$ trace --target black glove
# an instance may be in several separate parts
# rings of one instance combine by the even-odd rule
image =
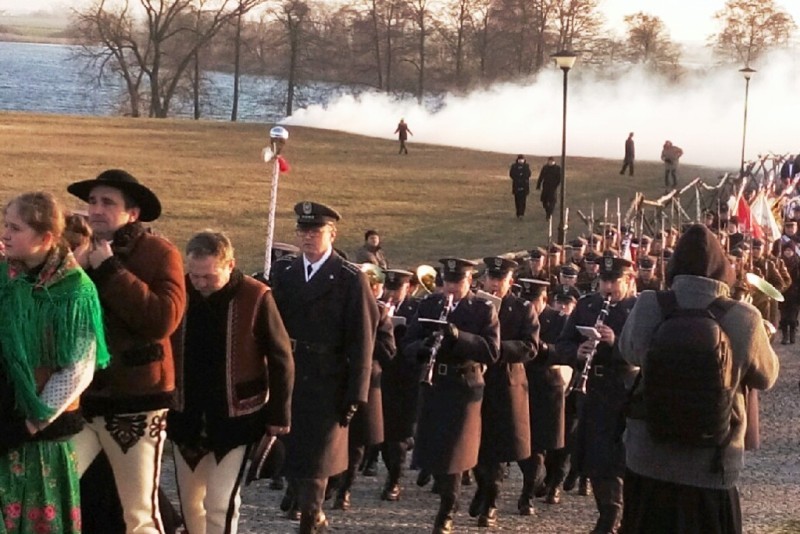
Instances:
[[[343,427],[347,427],[350,423],[357,411],[359,407],[359,403],[350,403],[345,406],[341,413],[339,424]]]

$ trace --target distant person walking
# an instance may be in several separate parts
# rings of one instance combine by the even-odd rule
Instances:
[[[550,219],[556,204],[556,193],[561,181],[561,167],[555,163],[554,157],[549,157],[546,165],[542,167],[537,182],[536,189],[541,190],[541,194],[540,198],[546,213],[546,219]]]
[[[625,151],[622,169],[621,168],[620,175],[623,175],[627,169],[629,169],[629,176],[634,176],[635,144],[633,138],[635,133],[630,132],[628,137],[625,143]]]
[[[514,195],[516,212],[517,219],[522,219],[525,213],[526,207],[526,201],[529,194],[531,171],[529,165],[526,161],[524,155],[520,154],[510,168],[509,175],[512,181],[512,194]]]
[[[407,139],[409,134],[413,136],[413,132],[410,129],[407,123],[401,118],[394,133],[398,134],[398,138],[400,143],[399,155],[403,153],[407,155],[408,151],[405,143]]]
[[[664,144],[663,149],[661,154],[661,158],[665,165],[665,187],[667,188],[671,187],[675,188],[677,185],[677,176],[676,174],[680,158],[683,154],[683,150],[677,146],[673,145],[671,141],[667,140]],[[671,185],[670,182],[670,176],[671,178]]]

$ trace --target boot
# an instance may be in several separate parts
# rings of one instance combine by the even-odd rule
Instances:
[[[324,513],[320,512],[315,515],[307,514],[303,514],[300,520],[299,534],[320,534],[328,531],[328,522]]]
[[[473,484],[473,479],[472,475],[471,470],[468,470],[463,472],[461,482],[462,486],[469,486]]]
[[[447,499],[443,498],[438,510],[433,529],[433,534],[451,534],[453,531],[453,521],[457,506],[457,503]]]
[[[795,344],[796,338],[796,332],[797,326],[795,325],[790,325],[789,328],[789,344]]]
[[[349,510],[351,506],[350,493],[349,489],[338,492],[338,493],[333,505],[333,509],[345,511]]]
[[[547,492],[545,499],[545,503],[550,504],[560,504],[560,489],[556,486],[554,487],[548,487]]]
[[[479,485],[477,490],[469,505],[468,512],[469,516],[474,518],[480,516],[484,512],[486,500],[484,494]]]
[[[483,513],[482,513],[478,519],[478,527],[492,527],[496,526],[497,522],[497,509],[494,507],[490,507]]]
[[[591,489],[590,484],[588,478],[584,477],[580,477],[578,494],[581,496],[587,496],[591,495]]]
[[[568,492],[574,489],[579,477],[578,472],[574,470],[570,470],[566,478],[563,483],[563,489]]]
[[[399,484],[393,482],[388,479],[381,493],[381,500],[390,501],[398,501],[400,497],[401,490]]]
[[[786,326],[781,326],[781,345],[785,345],[789,344],[789,327],[788,325]]]

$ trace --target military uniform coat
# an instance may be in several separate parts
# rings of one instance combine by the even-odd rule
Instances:
[[[600,342],[593,360],[587,385],[587,392],[579,416],[578,439],[576,455],[579,472],[587,476],[604,478],[624,476],[625,467],[625,453],[621,438],[622,425],[624,421],[623,411],[628,395],[625,384],[626,380],[632,382],[635,372],[634,368],[614,352],[613,346]],[[577,359],[577,347],[585,339],[576,329],[576,325],[593,326],[603,306],[604,298],[600,293],[581,298],[558,339],[557,349],[562,355]],[[610,327],[618,338],[635,301],[632,297],[611,306],[605,324]]]
[[[397,344],[397,357],[384,365],[381,383],[383,407],[384,437],[387,442],[397,442],[404,441],[414,436],[417,419],[419,390],[420,368],[415,355],[409,356],[404,354],[402,343],[408,326],[415,315],[419,304],[419,300],[407,298],[395,309],[395,316],[406,318],[406,325],[394,327],[394,338]]]
[[[530,391],[529,399],[530,405],[530,423],[532,434],[532,447],[536,452],[563,448],[565,444],[565,394],[566,384],[561,373],[557,354],[555,350],[555,343],[568,317],[547,306],[539,316],[541,345],[539,357],[525,365]]]
[[[438,354],[432,386],[422,385],[422,399],[414,451],[418,465],[434,474],[455,474],[474,467],[477,463],[481,431],[481,407],[485,385],[482,366],[490,365],[498,360],[500,349],[500,333],[497,313],[491,304],[469,293],[449,314],[448,321],[458,327],[459,333],[454,343],[444,342]],[[408,342],[405,352],[415,358],[429,332],[417,319],[422,318],[438,319],[446,302],[442,294],[427,296],[420,304],[417,316],[410,324],[406,337]]]
[[[536,356],[539,343],[539,325],[537,317],[530,303],[509,294],[502,300],[499,312],[501,335],[501,345],[500,360],[496,364],[489,366],[485,375],[486,388],[482,408],[482,428],[479,462],[488,464],[521,460],[529,457],[531,453],[531,435],[528,394],[528,383],[524,365]]]
[[[288,333],[294,344],[295,380],[292,402],[292,428],[285,441],[286,449],[285,476],[295,478],[326,478],[346,470],[348,465],[348,429],[340,425],[341,415],[347,405],[353,403],[367,404],[378,315],[377,306],[365,275],[334,252],[307,283],[302,256],[294,260],[288,268],[275,273],[274,297]]]
[[[350,434],[349,439],[353,442],[349,445],[376,445],[384,442],[384,424],[382,390],[381,392],[383,368],[389,366],[396,353],[396,347],[391,319],[388,315],[388,310],[383,303],[379,303],[381,315],[377,330],[372,362],[372,370],[367,404],[358,410],[350,424]]]

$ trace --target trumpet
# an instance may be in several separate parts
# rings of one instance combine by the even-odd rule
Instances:
[[[433,293],[435,290],[436,274],[436,269],[432,266],[423,264],[418,267],[415,272],[415,275],[419,283],[415,289],[411,296],[414,298],[420,298]]]

